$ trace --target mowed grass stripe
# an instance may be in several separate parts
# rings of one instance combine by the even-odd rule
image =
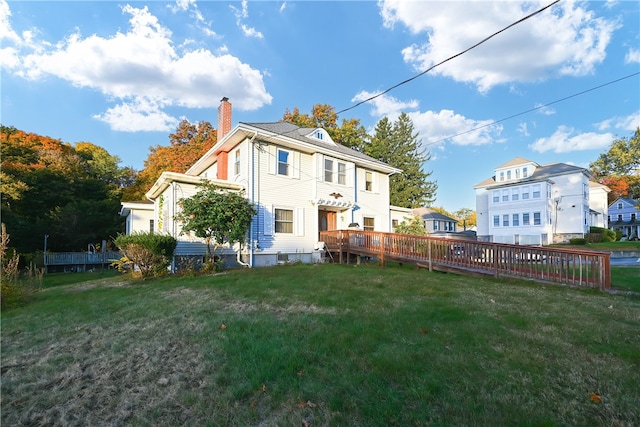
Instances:
[[[39,293],[30,305],[2,313],[2,422],[7,425],[33,424],[64,425],[302,425],[460,425],[640,425],[640,298],[524,282],[473,278],[394,267],[323,265],[295,265],[229,272],[215,276],[168,278],[144,282],[131,282],[119,277],[51,288]]]

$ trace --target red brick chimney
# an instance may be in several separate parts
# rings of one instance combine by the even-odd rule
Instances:
[[[232,124],[232,105],[229,101],[227,97],[223,97],[220,102],[218,110],[218,120],[217,139],[218,141],[222,140],[225,135],[231,130]]]

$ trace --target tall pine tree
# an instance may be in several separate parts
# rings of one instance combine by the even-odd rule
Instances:
[[[430,155],[420,147],[420,141],[408,114],[402,113],[392,125],[386,116],[378,122],[375,129],[375,133],[364,147],[364,152],[370,156],[402,170],[402,173],[391,176],[390,181],[390,204],[401,207],[414,208],[428,206],[434,202],[437,189],[437,182],[428,180],[432,173],[424,171],[425,163],[430,160]]]

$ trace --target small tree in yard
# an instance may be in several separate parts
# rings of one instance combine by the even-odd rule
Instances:
[[[413,216],[408,222],[404,220],[396,227],[395,232],[401,234],[407,234],[412,235],[423,236],[428,235],[428,233],[421,218],[418,216]]]
[[[181,200],[182,211],[176,215],[176,219],[181,222],[183,231],[193,231],[196,237],[204,238],[207,245],[206,262],[213,262],[215,251],[224,244],[243,243],[253,218],[257,212],[254,206],[241,194],[223,189],[208,182],[199,185],[200,189],[194,196]]]

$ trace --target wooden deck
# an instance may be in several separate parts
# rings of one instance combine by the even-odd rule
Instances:
[[[322,231],[319,236],[336,262],[347,263],[355,257],[369,257],[378,259],[383,265],[388,261],[413,264],[419,267],[462,274],[489,275],[496,277],[512,277],[573,286],[595,288],[602,290],[610,289],[610,253],[502,244],[477,241],[448,239],[426,236],[414,236],[391,233],[351,230]]]
[[[44,263],[47,271],[61,269],[65,271],[69,270],[78,271],[82,271],[99,266],[103,268],[110,265],[113,261],[122,258],[121,252],[108,251],[106,252],[46,252],[44,259]]]

